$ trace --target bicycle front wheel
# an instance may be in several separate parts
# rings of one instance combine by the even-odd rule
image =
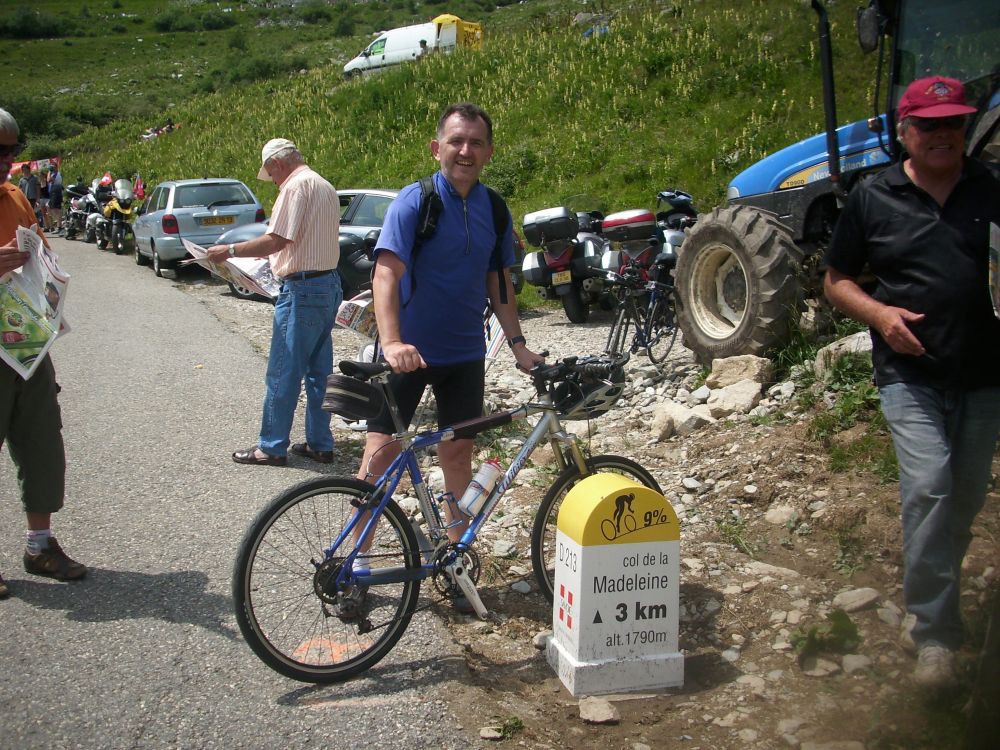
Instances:
[[[673,308],[668,298],[661,295],[653,304],[646,326],[646,345],[648,357],[655,364],[663,363],[671,350],[677,334],[676,319]]]
[[[420,579],[374,585],[365,590],[348,617],[337,601],[345,593],[331,590],[331,582],[340,568],[338,563],[353,549],[354,541],[350,537],[328,557],[324,553],[356,513],[354,502],[364,501],[375,489],[369,484],[349,478],[321,478],[300,483],[276,497],[256,518],[240,544],[232,586],[237,622],[248,645],[269,667],[290,678],[311,683],[337,683],[370,668],[386,655],[404,633],[416,608]],[[371,546],[365,553],[373,573],[390,569],[414,569],[421,565],[416,537],[404,513],[393,500],[389,502],[373,533]]]
[[[598,473],[618,473],[656,491],[661,492],[659,485],[651,474],[637,462],[624,457],[613,455],[599,455],[587,459],[588,474],[581,474],[575,463],[568,466],[556,479],[547,491],[535,516],[531,538],[533,570],[541,591],[551,603],[553,597],[555,564],[556,560],[556,537],[558,513],[567,494],[576,484],[587,476]]]

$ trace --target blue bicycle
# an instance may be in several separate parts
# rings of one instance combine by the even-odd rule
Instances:
[[[555,562],[555,536],[557,513],[566,494],[583,478],[597,472],[617,472],[659,492],[657,483],[649,472],[631,459],[610,455],[588,457],[574,436],[565,432],[559,418],[592,419],[607,411],[623,393],[625,357],[572,357],[533,369],[531,376],[538,398],[521,406],[434,431],[414,433],[401,424],[396,405],[384,384],[389,373],[384,363],[340,362],[341,375],[330,376],[325,407],[349,419],[372,419],[385,407],[394,419],[401,453],[373,484],[346,477],[324,477],[304,482],[280,494],[257,516],[241,542],[232,587],[238,625],[249,646],[269,667],[290,678],[313,683],[340,682],[372,667],[388,653],[404,633],[415,611],[464,595],[483,619],[488,615],[476,589],[481,564],[474,547],[477,535],[537,446],[545,440],[551,444],[560,470],[536,512],[531,537],[533,571],[543,593],[551,602]],[[455,501],[447,495],[434,499],[420,470],[417,453],[445,441],[465,438],[535,415],[540,415],[529,436],[457,543],[450,541],[441,504]],[[393,498],[404,477],[408,478],[427,529],[424,534],[416,518],[409,518]],[[420,604],[421,582],[429,578],[438,597]]]

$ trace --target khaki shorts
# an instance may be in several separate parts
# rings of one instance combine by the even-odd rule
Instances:
[[[47,355],[30,379],[25,381],[9,366],[0,361],[0,446],[5,446],[16,466],[24,511],[31,513],[50,513],[58,511],[63,505],[65,482],[65,454],[61,432],[62,424],[57,395],[59,390],[51,360]]]

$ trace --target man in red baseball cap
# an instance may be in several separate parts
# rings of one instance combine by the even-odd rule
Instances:
[[[826,296],[838,309],[870,326],[876,384],[898,457],[903,539],[905,605],[916,621],[911,634],[919,654],[913,680],[924,689],[944,689],[957,682],[955,655],[965,639],[960,611],[961,564],[972,537],[971,525],[984,504],[1000,427],[1000,321],[994,316],[988,288],[989,225],[1000,222],[1000,173],[965,155],[965,135],[974,107],[967,106],[961,82],[936,75],[912,82],[899,101],[897,135],[907,157],[853,190],[838,221],[827,257]],[[857,279],[866,266],[878,280],[871,295],[859,286]]]

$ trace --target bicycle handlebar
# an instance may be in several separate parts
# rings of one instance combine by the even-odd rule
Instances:
[[[538,391],[543,391],[550,385],[569,378],[574,375],[580,375],[594,377],[603,379],[608,377],[618,368],[625,364],[629,358],[629,354],[625,353],[616,357],[611,362],[589,362],[579,363],[579,357],[575,356],[567,357],[556,363],[549,365],[540,365],[532,369],[530,374]]]

